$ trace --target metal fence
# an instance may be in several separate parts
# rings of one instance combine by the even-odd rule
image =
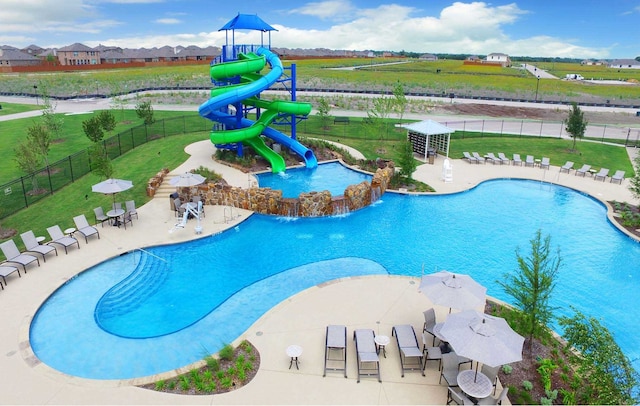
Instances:
[[[92,168],[88,150],[83,150],[19,178],[0,185],[0,219],[7,217],[43,199],[90,172]],[[210,130],[211,122],[199,116],[184,116],[160,120],[149,126],[145,125],[138,126],[117,134],[103,141],[110,159],[114,159],[131,150],[150,141],[175,135]]]

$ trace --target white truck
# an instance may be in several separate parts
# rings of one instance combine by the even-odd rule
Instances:
[[[584,80],[584,78],[582,75],[578,74],[567,74],[565,78],[568,80]]]

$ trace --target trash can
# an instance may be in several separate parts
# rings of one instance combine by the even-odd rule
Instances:
[[[179,197],[179,193],[175,192],[169,195],[170,201],[170,210],[172,211],[176,211],[175,205],[174,204],[174,200]]]
[[[434,164],[435,154],[433,153],[429,153],[428,156],[428,163],[433,165]]]
[[[640,117],[640,111],[637,111],[636,114],[637,117]]]

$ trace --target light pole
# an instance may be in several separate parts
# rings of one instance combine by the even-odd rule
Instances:
[[[536,86],[535,101],[537,102],[539,86],[540,78],[540,76],[537,76],[537,82]]]
[[[33,86],[36,98],[36,102],[37,106],[39,103],[38,98],[37,87],[38,89],[37,85],[35,85]]]
[[[98,97],[99,87],[99,82],[97,81],[95,82],[96,88],[96,97]]]

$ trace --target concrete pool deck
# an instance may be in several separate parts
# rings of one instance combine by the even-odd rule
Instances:
[[[185,228],[169,233],[176,221],[167,198],[159,196],[138,209],[140,218],[125,230],[110,226],[98,227],[101,238],[80,242],[81,249],[71,248],[66,256],[62,249],[57,256],[49,256],[41,267],[30,266],[26,275],[8,277],[8,285],[0,294],[3,322],[0,332],[0,354],[4,355],[0,364],[0,403],[5,404],[405,404],[445,404],[447,386],[438,384],[439,376],[436,363],[428,363],[425,378],[416,372],[408,372],[401,378],[398,350],[393,339],[387,347],[387,358],[381,358],[382,383],[367,377],[356,383],[355,349],[352,338],[354,328],[371,328],[378,334],[390,336],[394,324],[412,324],[419,335],[423,322],[422,310],[432,306],[428,299],[418,292],[418,278],[396,276],[379,276],[346,278],[313,287],[285,300],[257,320],[236,342],[246,338],[258,348],[261,358],[260,369],[253,381],[240,390],[213,396],[186,396],[157,393],[132,386],[138,381],[102,381],[82,379],[60,373],[39,362],[29,347],[29,323],[40,305],[58,287],[80,272],[103,260],[140,247],[183,241],[198,237],[194,232],[195,221],[190,220]],[[538,168],[485,164],[476,165],[453,159],[453,183],[443,183],[441,177],[443,157],[439,157],[434,165],[425,164],[418,167],[414,177],[432,185],[440,192],[449,193],[465,190],[491,178],[522,178],[555,182],[605,200],[615,200],[637,203],[628,190],[626,180],[622,185],[559,173],[558,166],[545,170]],[[348,329],[348,379],[335,372],[322,377],[325,329],[327,324],[345,324]],[[222,174],[230,184],[247,187],[248,175],[211,161],[213,147],[208,140],[187,147],[192,157],[173,171],[173,176],[204,164]],[[203,237],[232,227],[249,216],[251,212],[208,205],[203,223]],[[303,346],[299,370],[290,368],[285,349],[290,343]],[[436,307],[439,321],[445,318],[447,309]]]

